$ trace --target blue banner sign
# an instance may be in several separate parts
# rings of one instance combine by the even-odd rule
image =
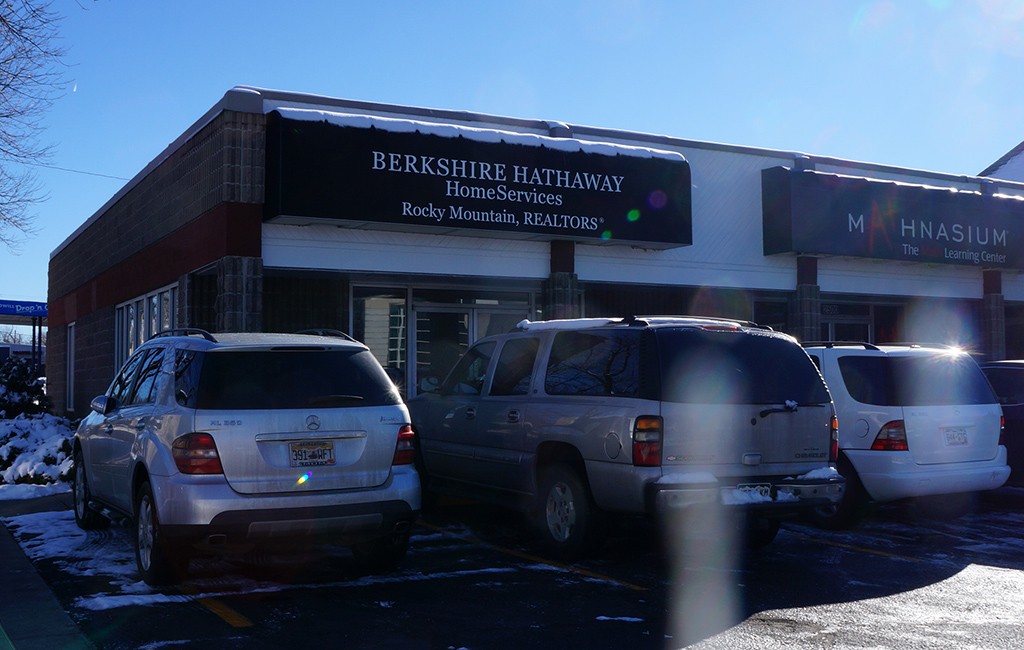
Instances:
[[[47,303],[43,302],[30,302],[18,301],[0,300],[0,315],[13,315],[31,317],[47,317]]]

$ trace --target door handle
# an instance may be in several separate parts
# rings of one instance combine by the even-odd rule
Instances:
[[[507,422],[514,424],[519,422],[521,418],[521,412],[515,409],[513,409],[507,412]]]
[[[475,419],[476,413],[476,412],[475,408],[470,407],[465,410],[465,413],[466,419],[470,420]]]

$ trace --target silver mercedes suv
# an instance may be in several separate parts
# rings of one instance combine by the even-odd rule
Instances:
[[[137,566],[142,577],[148,584],[164,584],[181,579],[193,552],[243,550],[263,544],[320,540],[352,547],[355,556],[375,572],[396,566],[406,553],[410,530],[420,508],[419,479],[414,466],[415,441],[407,409],[394,385],[364,344],[342,338],[287,334],[210,334],[201,330],[176,330],[153,337],[129,358],[104,395],[96,397],[73,438],[75,520],[83,530],[106,526],[111,518],[129,518],[134,524]]]
[[[749,323],[700,317],[646,317],[622,319],[586,319],[520,323],[514,332],[481,339],[466,352],[435,393],[424,394],[409,403],[421,450],[421,473],[430,490],[459,492],[524,508],[532,514],[543,543],[555,554],[572,557],[595,541],[602,516],[615,513],[663,518],[684,511],[704,510],[750,515],[749,540],[760,546],[773,540],[781,518],[840,501],[845,481],[833,467],[838,449],[837,421],[830,394],[812,361],[792,337]]]

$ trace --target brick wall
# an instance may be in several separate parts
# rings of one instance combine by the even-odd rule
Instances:
[[[77,418],[85,414],[90,398],[104,391],[114,371],[114,309],[117,304],[177,281],[182,276],[228,255],[259,257],[264,189],[265,116],[225,110],[142,177],[49,261],[48,387],[56,414],[73,409]],[[74,404],[66,404],[67,323],[75,322],[76,344]]]

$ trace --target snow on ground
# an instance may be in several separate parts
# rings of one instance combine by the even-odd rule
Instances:
[[[10,419],[0,419],[0,499],[19,499],[37,497],[69,491],[68,479],[72,465],[70,441],[73,435],[71,424],[67,419],[47,414],[23,415]]]

